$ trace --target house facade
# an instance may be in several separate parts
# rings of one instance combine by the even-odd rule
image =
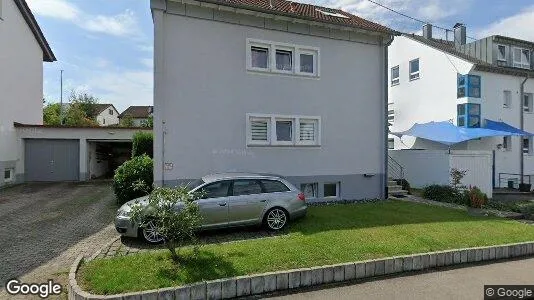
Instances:
[[[114,106],[113,104],[95,104],[93,114],[94,112],[94,118],[99,125],[102,126],[107,126],[119,124],[119,114],[117,110]]]
[[[130,106],[124,111],[119,115],[119,119],[122,119],[128,116],[132,118],[133,126],[137,127],[141,127],[142,126],[148,122],[150,117],[152,117],[153,113],[153,106]]]
[[[0,11],[0,186],[21,181],[22,167],[19,159],[17,135],[14,126],[14,122],[42,124],[43,88],[43,62],[52,62],[56,60],[54,55],[27,4],[24,0],[2,0]]]
[[[152,0],[151,5],[155,28],[154,161],[155,183],[161,185],[173,185],[185,183],[211,173],[222,172],[247,172],[274,173],[284,176],[306,193],[309,200],[384,198],[386,190],[386,146],[387,62],[387,46],[393,38],[393,30],[338,10],[285,1],[194,1]]]
[[[432,26],[425,25],[422,36],[405,34],[395,39],[389,50],[389,93],[388,120],[391,132],[400,132],[408,129],[416,123],[425,123],[433,121],[449,121],[459,127],[476,128],[485,126],[486,120],[499,121],[534,134],[533,94],[534,90],[534,74],[531,56],[534,49],[534,43],[502,36],[491,36],[467,43],[465,26],[457,24],[454,32],[455,40],[448,41],[432,38]],[[524,175],[534,175],[534,157],[532,137],[505,136],[481,138],[453,145],[450,149],[459,150],[490,151],[493,155],[493,187],[506,187],[510,181],[517,187],[522,169]],[[389,135],[388,144],[389,149],[448,149],[445,145],[414,137]],[[527,184],[531,176],[524,176],[524,180]]]

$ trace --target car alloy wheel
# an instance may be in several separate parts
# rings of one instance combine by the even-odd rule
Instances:
[[[163,236],[159,234],[155,225],[152,221],[150,221],[144,225],[142,229],[143,236],[146,241],[150,243],[155,244],[163,242],[164,238]]]
[[[285,211],[281,209],[277,208],[273,208],[275,209],[270,210],[268,214],[267,215],[267,220],[266,218],[268,228],[272,230],[279,230],[283,228],[286,224],[287,222],[287,216]]]

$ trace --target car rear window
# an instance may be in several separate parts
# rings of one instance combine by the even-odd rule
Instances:
[[[285,184],[279,181],[273,180],[262,180],[260,181],[263,187],[264,192],[266,193],[285,192],[286,192],[290,190]]]

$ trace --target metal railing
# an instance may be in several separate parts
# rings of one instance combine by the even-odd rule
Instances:
[[[392,178],[393,179],[404,179],[404,167],[389,155],[388,156],[388,177]]]
[[[521,181],[520,179],[521,175],[516,173],[499,173],[498,176],[498,188],[508,188],[509,186],[509,182],[513,182],[512,183],[513,188],[518,188],[518,186]],[[523,182],[529,184],[531,184],[533,175],[523,175]]]

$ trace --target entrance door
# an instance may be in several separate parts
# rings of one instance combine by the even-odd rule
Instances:
[[[25,175],[26,181],[79,181],[79,140],[63,140],[41,139],[27,139],[25,142]]]

